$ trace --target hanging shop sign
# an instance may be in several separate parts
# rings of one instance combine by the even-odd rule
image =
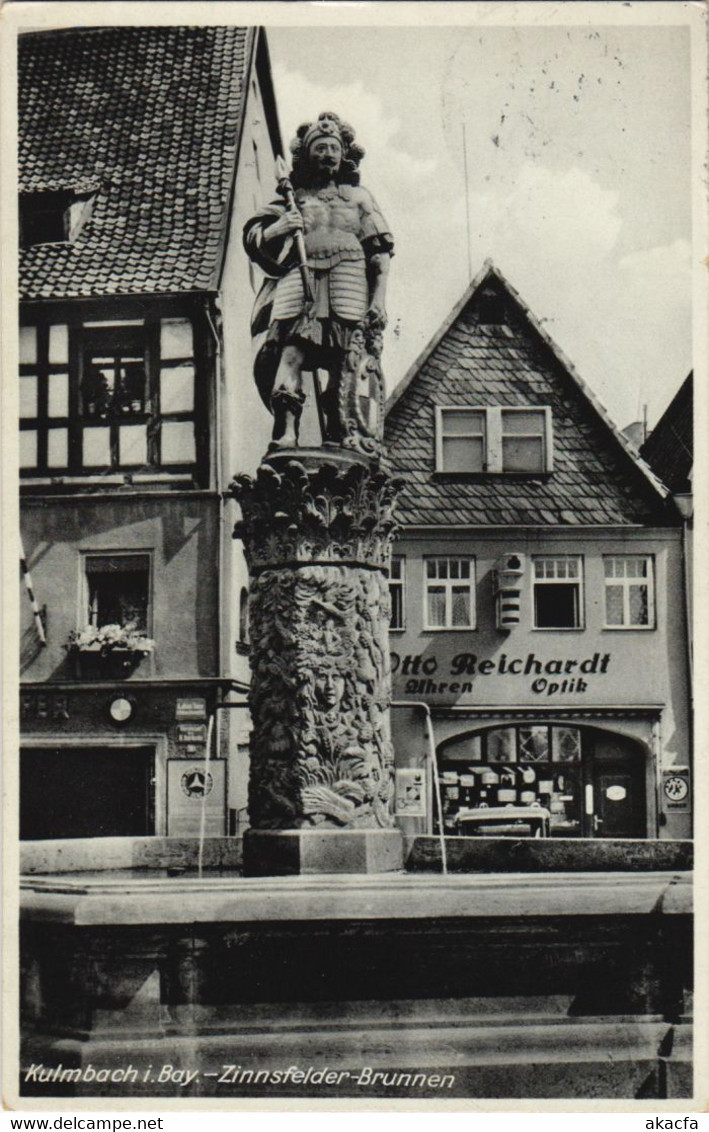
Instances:
[[[691,799],[691,794],[689,774],[689,767],[677,767],[664,770],[662,776],[662,798],[664,811],[668,813],[686,813],[690,811]]]
[[[533,651],[524,656],[508,656],[505,652],[494,658],[480,658],[476,653],[458,653],[450,661],[447,668],[441,664],[435,654],[407,654],[402,656],[392,651],[391,656],[392,673],[400,685],[405,678],[404,689],[406,696],[463,695],[472,693],[474,682],[480,677],[531,677],[530,690],[533,695],[543,697],[585,692],[589,690],[589,677],[607,674],[611,660],[611,653],[596,653],[584,658],[563,658],[539,659]]]
[[[177,725],[176,739],[179,743],[194,744],[202,744],[206,743],[206,724],[200,723],[181,723]]]
[[[221,760],[202,760],[168,759],[167,764],[167,814],[168,836],[197,837],[204,826],[205,836],[223,836],[225,831],[226,797],[226,785],[225,762]]]
[[[201,697],[177,698],[175,717],[177,721],[194,720],[206,720],[206,700]]]
[[[426,799],[426,779],[424,769],[410,768],[401,768],[396,770],[396,803],[395,808],[397,817],[425,817],[427,812]]]

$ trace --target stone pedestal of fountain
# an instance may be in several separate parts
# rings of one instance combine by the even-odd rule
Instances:
[[[240,475],[231,487],[244,515],[234,534],[243,539],[251,580],[249,607],[252,675],[249,705],[253,721],[249,798],[250,828],[244,839],[244,870],[251,875],[346,872],[383,872],[402,868],[402,836],[393,824],[394,760],[389,723],[390,679],[388,644],[389,601],[388,568],[394,525],[392,512],[400,484],[361,453],[336,448],[281,450],[265,458],[254,479]]]

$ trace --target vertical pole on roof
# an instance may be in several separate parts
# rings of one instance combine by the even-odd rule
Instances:
[[[469,184],[467,154],[467,133],[465,119],[462,123],[463,147],[464,171],[465,199],[467,248],[468,283],[472,278],[471,244],[470,221]]]

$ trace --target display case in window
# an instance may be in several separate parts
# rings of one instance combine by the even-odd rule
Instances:
[[[547,819],[542,836],[580,836],[582,832],[582,745],[580,729],[568,726],[531,723],[496,728],[459,737],[446,743],[438,753],[445,830],[451,833],[459,832],[460,815],[491,810],[501,814],[512,808],[546,811]],[[534,833],[523,834],[521,821],[520,835],[536,836],[540,825],[535,822]]]

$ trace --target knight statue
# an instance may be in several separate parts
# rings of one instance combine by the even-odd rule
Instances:
[[[280,198],[266,206],[245,224],[244,245],[250,258],[267,276],[256,301],[252,321],[252,335],[266,335],[256,355],[254,373],[260,395],[274,417],[271,450],[296,448],[304,400],[304,372],[312,372],[323,442],[376,456],[380,453],[383,404],[383,380],[379,363],[382,330],[386,324],[385,296],[393,241],[387,224],[371,194],[359,182],[358,166],[365,152],[355,142],[353,129],[333,113],[325,112],[314,122],[300,126],[290,148],[293,156],[291,179],[282,161],[278,181]],[[319,371],[327,375],[325,387],[320,385]]]

